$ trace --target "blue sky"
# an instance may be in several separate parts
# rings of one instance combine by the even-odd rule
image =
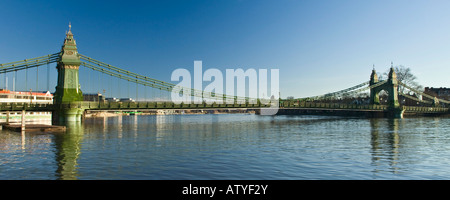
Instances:
[[[450,67],[450,1],[382,0],[375,1],[367,0],[317,1],[297,0],[219,0],[185,1],[40,1],[4,0],[0,3],[0,64],[54,53],[60,50],[70,20],[77,44],[79,53],[128,70],[169,82],[172,71],[178,68],[193,70],[193,60],[203,60],[203,69],[217,68],[225,72],[225,68],[275,68],[280,70],[280,88],[282,97],[290,96],[303,97],[322,94],[350,87],[368,80],[373,66],[380,72],[387,71],[391,64],[409,66],[423,86],[450,87],[449,77]]]

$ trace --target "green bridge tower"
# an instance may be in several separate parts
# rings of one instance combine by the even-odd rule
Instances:
[[[83,97],[82,92],[80,88],[79,77],[79,67],[81,63],[76,44],[75,40],[71,31],[71,26],[69,23],[69,30],[66,34],[65,40],[61,50],[57,64],[58,77],[55,95],[54,96],[54,103],[57,107],[56,111],[53,115],[57,118],[58,121],[81,121],[81,116],[84,110],[80,108],[75,108],[63,107],[66,105],[70,103],[70,102],[83,101]]]
[[[391,63],[390,73],[389,71],[388,79],[385,83],[378,86],[376,86],[370,89],[370,104],[374,104],[376,105],[380,104],[379,93],[383,90],[387,92],[388,94],[388,107],[390,116],[394,118],[402,118],[403,112],[399,103],[398,98],[398,83],[397,76],[393,67]],[[379,83],[378,77],[376,73],[375,69],[373,69],[372,72],[369,85],[371,86],[376,84]]]

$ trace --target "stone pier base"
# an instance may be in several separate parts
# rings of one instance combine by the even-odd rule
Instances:
[[[52,118],[53,123],[60,124],[58,123],[69,122],[81,122],[83,117],[84,109],[78,108],[68,108],[66,109],[59,109],[55,111],[53,111]]]

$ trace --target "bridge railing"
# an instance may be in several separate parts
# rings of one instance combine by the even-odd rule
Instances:
[[[0,104],[0,110],[7,111],[27,110],[40,110],[44,111],[51,110],[53,106],[53,104],[49,103],[31,103],[13,102],[3,102],[1,103]]]
[[[373,110],[388,111],[388,105],[366,105],[350,104],[332,103],[312,102],[302,101],[304,102],[290,101],[284,101],[280,103],[280,108],[306,108],[329,109],[346,109],[369,110]],[[432,113],[441,113],[450,112],[449,108],[439,107],[428,107],[408,106],[400,106],[406,112]]]
[[[313,102],[308,102],[304,101],[300,102],[290,101],[285,101],[281,103],[280,102],[280,107],[283,108],[311,108],[332,109],[348,109],[369,110],[379,110],[383,111],[388,109],[389,108],[385,105],[367,105],[349,104],[333,103]]]
[[[79,108],[92,110],[135,109],[197,109],[220,108],[254,108],[269,107],[269,105],[259,103],[255,104],[243,103],[245,104],[209,104],[205,103],[199,104],[177,104],[168,101],[164,102],[97,102],[82,101],[78,102],[65,103],[58,105],[47,103],[0,103],[0,111],[9,111],[30,110],[49,111],[57,109]],[[333,103],[311,102],[304,102],[284,101],[279,104],[280,108],[305,108],[328,109],[344,109],[367,110],[375,110],[384,111],[388,110],[388,106],[384,105],[367,105],[347,104]],[[431,113],[450,113],[449,108],[439,107],[429,107],[407,106],[400,106],[406,112]]]
[[[402,106],[402,107],[405,111],[406,112],[411,112],[428,113],[438,113],[449,112],[449,108],[437,107],[427,107],[409,106]]]
[[[64,103],[60,105],[55,105],[55,108],[65,109],[72,108],[80,108],[94,110],[101,110],[124,109],[193,109],[216,108],[252,108],[269,107],[269,105],[262,104],[258,102],[259,103],[253,104],[246,103],[240,104],[215,104],[217,103],[210,104],[206,103],[198,104],[186,104],[182,103],[178,104],[171,102],[167,101],[161,102],[96,102],[82,101],[80,102],[76,102]]]
[[[182,104],[184,103],[177,104],[169,101],[161,102],[99,102],[81,101],[76,102],[70,102],[66,103],[58,104],[26,103],[0,103],[0,111],[7,111],[30,110],[35,110],[48,111],[60,109],[80,108],[84,109],[97,110],[127,109],[190,109],[225,108],[255,108],[268,107],[271,105],[262,104],[259,102],[255,104],[246,103],[240,104],[236,103],[232,104],[215,104],[217,103],[210,104],[206,103],[198,104]]]

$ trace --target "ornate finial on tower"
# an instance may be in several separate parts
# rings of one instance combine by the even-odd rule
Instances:
[[[393,62],[391,60],[391,68],[393,68]]]
[[[375,68],[374,64],[373,63],[373,68],[370,80],[370,84],[373,84],[378,82],[378,78]]]
[[[373,70],[375,70],[375,65],[373,63]]]
[[[393,66],[392,61],[391,64],[391,68],[389,72],[388,79],[392,80],[395,79],[396,81],[397,78],[394,67]]]
[[[60,58],[59,62],[61,62],[61,64],[68,65],[75,65],[79,66],[80,64],[80,59],[78,54],[77,49],[76,43],[73,35],[71,31],[71,24],[69,21],[69,29],[66,33],[66,37],[64,41],[60,55],[61,60]]]
[[[71,31],[71,22],[69,22],[69,26],[68,24],[69,29],[66,33],[66,35],[73,35]]]

